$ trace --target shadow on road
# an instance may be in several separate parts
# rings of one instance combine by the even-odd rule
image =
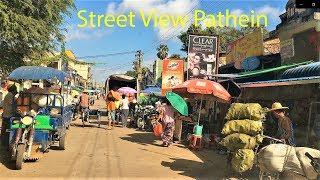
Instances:
[[[171,170],[181,172],[178,174],[182,175],[197,179],[223,179],[225,176],[225,171],[222,170],[224,169],[218,170],[217,171],[217,166],[220,166],[216,163],[212,164],[213,163],[200,162],[191,160],[176,158],[170,158],[174,161],[172,162],[166,162],[164,161],[160,164],[165,167],[169,167]]]
[[[156,139],[154,135],[152,134],[154,133],[148,132],[136,132],[138,133],[128,134],[128,137],[121,137],[122,140],[131,141],[129,142],[137,143],[143,145],[154,145],[158,146],[160,145],[156,144]]]
[[[11,160],[10,158],[10,154],[9,153],[5,147],[0,147],[0,163],[2,164],[9,169],[14,170],[15,170],[14,165]]]

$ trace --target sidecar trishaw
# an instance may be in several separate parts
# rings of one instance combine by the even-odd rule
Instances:
[[[60,150],[64,150],[66,147],[66,141],[67,129],[69,128],[73,113],[71,104],[66,104],[66,100],[62,93],[63,89],[58,93],[28,92],[26,91],[20,92],[17,102],[17,107],[21,114],[27,114],[32,111],[37,113],[32,118],[35,120],[28,122],[34,122],[31,132],[23,133],[31,137],[29,137],[24,140],[20,140],[18,144],[25,144],[24,148],[19,148],[19,145],[16,146],[15,153],[12,153],[12,159],[16,161],[16,168],[21,170],[22,162],[29,161],[37,161],[42,153],[48,152],[49,148],[57,143]],[[52,68],[32,66],[26,66],[15,69],[10,75],[8,79],[21,82],[23,81],[30,80],[34,81],[41,80],[51,81],[54,79],[58,80],[62,88],[66,78],[67,74],[61,71]],[[10,124],[10,142],[15,141],[17,134],[19,128],[24,130],[29,124],[25,123],[25,118],[17,117],[12,117]],[[24,116],[28,118],[28,115]]]

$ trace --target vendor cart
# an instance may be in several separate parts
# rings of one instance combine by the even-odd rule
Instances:
[[[20,156],[22,162],[30,160],[35,161],[39,158],[39,154],[47,152],[50,147],[58,143],[59,149],[64,150],[66,147],[66,142],[67,130],[70,126],[70,123],[73,115],[72,106],[66,103],[66,98],[61,91],[58,93],[30,92],[26,91],[20,92],[17,101],[17,107],[21,114],[28,114],[31,112],[36,112],[36,114],[33,118],[34,125],[32,131],[30,131],[32,135],[32,142],[26,141],[27,143],[25,147],[32,143],[32,147],[28,147],[28,150],[24,149],[19,150],[26,151],[25,153],[17,152]],[[66,73],[52,68],[32,66],[23,66],[15,70],[9,75],[9,79],[20,83],[27,80],[31,80],[35,81],[42,80],[51,81],[55,79],[59,81],[61,86],[62,87],[67,75]],[[23,129],[26,125],[21,117],[12,117],[10,124],[10,143],[15,139],[18,129]],[[17,164],[17,169],[21,169],[21,165]]]

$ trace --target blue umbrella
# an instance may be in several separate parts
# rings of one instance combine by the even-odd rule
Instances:
[[[9,75],[9,79],[14,80],[46,80],[50,81],[54,79],[55,78],[59,80],[60,82],[64,82],[67,75],[65,72],[52,68],[48,67],[32,66],[23,66],[16,69]]]

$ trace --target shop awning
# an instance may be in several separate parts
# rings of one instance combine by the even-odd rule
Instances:
[[[295,67],[307,64],[312,63],[312,61],[305,61],[307,62],[298,63],[289,65],[285,65],[273,68],[259,70],[246,72],[241,73],[237,74],[240,75],[236,78],[238,79],[239,78],[244,78],[249,77],[256,76],[268,73],[273,72],[284,70]]]

